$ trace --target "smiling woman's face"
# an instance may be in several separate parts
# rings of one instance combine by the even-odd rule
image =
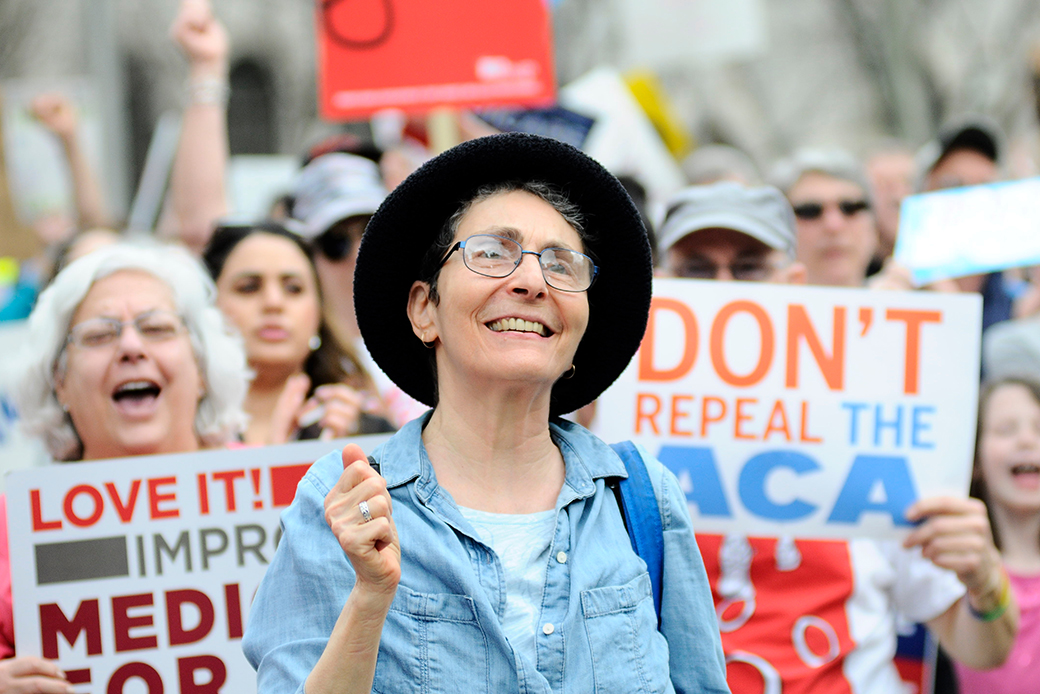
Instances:
[[[83,445],[83,459],[93,459],[197,450],[199,443],[193,427],[198,403],[203,393],[202,379],[187,331],[177,314],[172,291],[163,281],[141,270],[124,270],[95,281],[72,317],[72,333],[78,337],[65,347],[64,367],[55,375],[55,394],[67,410]],[[108,342],[98,338],[97,318],[124,323],[119,336]],[[128,322],[138,320],[141,330]]]
[[[436,342],[438,386],[442,396],[454,383],[487,386],[497,382],[529,386],[549,392],[557,379],[570,369],[575,353],[589,321],[587,292],[562,292],[546,285],[536,256],[526,255],[513,273],[504,279],[478,275],[466,267],[460,250],[452,253],[441,269],[437,282],[439,304],[428,303],[412,317],[420,338],[425,331],[425,342]],[[514,239],[526,250],[539,252],[553,246],[583,251],[581,237],[553,207],[535,195],[521,190],[495,195],[474,204],[460,222],[455,242],[476,234],[491,234]]]

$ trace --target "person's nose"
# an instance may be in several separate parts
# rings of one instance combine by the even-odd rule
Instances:
[[[135,361],[144,357],[146,353],[144,340],[134,324],[129,323],[124,325],[117,341],[118,356],[120,360]]]
[[[262,305],[265,311],[280,311],[284,306],[284,293],[280,287],[272,283],[265,285],[262,291]]]
[[[715,278],[713,279],[720,281],[732,281],[736,279],[732,273],[729,265],[722,265],[716,269]]]
[[[847,221],[845,215],[837,205],[828,204],[823,207],[822,217],[824,229],[832,233],[840,232],[845,226]]]
[[[528,294],[532,296],[541,296],[546,293],[547,287],[541,267],[539,258],[535,253],[525,251],[518,266],[510,276],[511,282],[511,291],[521,294]]]

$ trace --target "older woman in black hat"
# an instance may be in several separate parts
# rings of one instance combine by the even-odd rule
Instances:
[[[638,215],[617,179],[573,147],[531,135],[509,134],[469,141],[428,162],[390,195],[369,224],[357,260],[355,299],[360,329],[375,360],[407,393],[434,408],[366,457],[355,445],[317,461],[301,482],[294,503],[283,515],[284,537],[254,602],[244,646],[263,692],[463,691],[728,692],[714,610],[683,495],[674,476],[642,450],[637,457],[651,480],[656,510],[661,519],[659,608],[645,561],[633,551],[614,486],[627,470],[616,452],[582,428],[558,417],[593,400],[621,373],[638,347],[646,323],[651,287],[650,250]]]

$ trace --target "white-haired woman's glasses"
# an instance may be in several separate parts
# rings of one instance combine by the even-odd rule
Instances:
[[[142,339],[149,342],[161,342],[175,338],[185,330],[185,324],[182,317],[172,312],[161,310],[154,310],[139,314],[129,321],[120,321],[114,318],[98,317],[81,322],[70,329],[66,342],[85,349],[105,347],[113,344],[121,337],[125,326],[132,326]]]

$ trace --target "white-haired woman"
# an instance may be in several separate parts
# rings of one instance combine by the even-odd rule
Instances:
[[[65,462],[137,455],[184,452],[223,445],[236,437],[246,423],[241,404],[247,389],[248,370],[240,341],[225,326],[224,318],[214,304],[215,287],[197,260],[180,248],[116,245],[97,251],[70,264],[41,295],[29,321],[29,352],[18,392],[21,419],[28,433],[41,436],[55,460]],[[39,658],[14,656],[8,557],[4,546],[0,550],[0,658],[9,658],[0,662],[0,691],[72,692],[57,666]],[[0,536],[6,537],[6,513],[0,496]]]

